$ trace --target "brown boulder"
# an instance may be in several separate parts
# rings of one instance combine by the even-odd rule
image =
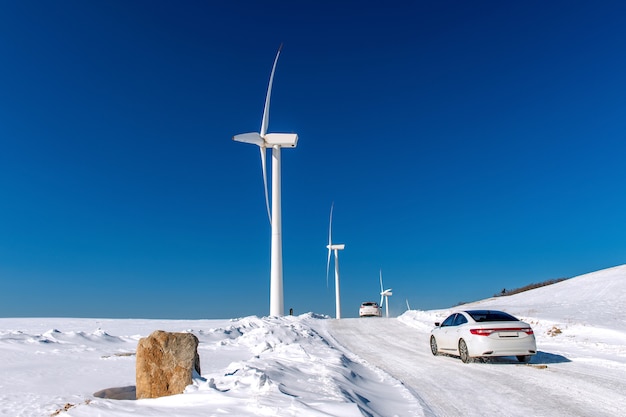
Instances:
[[[137,349],[136,360],[136,399],[154,398],[182,393],[187,385],[191,384],[194,371],[200,376],[200,360],[197,352],[198,340],[196,336],[190,333],[173,333],[157,330],[147,337],[140,339]]]

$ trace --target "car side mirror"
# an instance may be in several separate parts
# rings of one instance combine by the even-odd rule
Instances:
[[[440,322],[436,322],[434,323],[436,327],[440,327]]]

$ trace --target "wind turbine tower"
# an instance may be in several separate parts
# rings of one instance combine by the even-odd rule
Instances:
[[[338,251],[345,249],[345,244],[332,244],[332,217],[333,213],[334,203],[331,205],[329,227],[329,241],[327,246],[328,250],[327,271],[326,270],[327,285],[328,287],[328,281],[329,269],[331,257],[331,252],[334,252],[335,282],[335,291],[336,313],[336,319],[341,319],[340,289],[339,268]]]
[[[381,294],[380,292],[381,297],[381,301],[379,305],[380,305],[382,309],[383,302],[385,304],[386,314],[387,319],[389,316],[388,304],[389,304],[388,298],[393,295],[392,294],[392,288],[391,288],[384,290],[382,276],[382,268],[380,271],[380,278]]]
[[[282,49],[282,43],[276,55],[271,72],[265,102],[260,132],[245,133],[237,135],[231,138],[235,141],[253,144],[259,146],[261,158],[261,163],[265,194],[266,206],[271,225],[270,294],[270,316],[284,316],[283,283],[282,246],[281,197],[281,149],[285,147],[290,148],[295,148],[298,140],[298,135],[293,133],[268,133],[270,100],[274,75],[280,53]],[[266,155],[267,148],[272,148],[271,207],[269,202],[266,166]]]

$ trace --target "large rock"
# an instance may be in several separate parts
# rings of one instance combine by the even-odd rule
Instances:
[[[153,398],[182,393],[187,385],[191,385],[194,371],[200,376],[200,360],[197,352],[198,340],[196,336],[190,333],[173,333],[157,330],[146,338],[142,338],[138,344],[136,358],[136,399]]]

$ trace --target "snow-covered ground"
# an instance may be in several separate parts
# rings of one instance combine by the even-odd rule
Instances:
[[[505,310],[531,323],[536,333],[539,352],[527,367],[507,358],[486,363],[464,364],[454,357],[433,357],[428,350],[428,334],[433,324],[453,310],[409,311],[397,319],[351,319],[338,321],[310,314],[295,317],[269,318],[248,317],[230,320],[127,320],[48,318],[0,318],[0,416],[225,416],[329,416],[558,415],[620,415],[626,407],[626,265],[574,278],[560,283],[511,296],[484,300],[468,306]],[[193,332],[200,340],[199,350],[203,378],[196,380],[182,395],[146,400],[117,400],[95,397],[93,393],[111,387],[132,387],[135,383],[135,351],[138,340],[156,330]]]

